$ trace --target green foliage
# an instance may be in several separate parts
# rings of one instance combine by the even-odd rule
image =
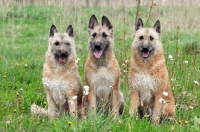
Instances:
[[[171,86],[175,99],[177,107],[175,120],[169,122],[165,121],[160,125],[152,127],[151,123],[147,118],[139,119],[136,117],[130,117],[128,113],[130,101],[130,94],[127,79],[130,61],[131,52],[130,48],[133,40],[135,30],[134,27],[136,7],[126,7],[122,6],[116,7],[76,7],[66,6],[66,7],[30,5],[21,6],[11,5],[7,5],[7,8],[3,7],[0,10],[0,26],[1,30],[0,35],[0,99],[0,131],[53,131],[57,132],[66,131],[135,131],[170,131],[174,129],[174,131],[199,131],[200,127],[199,118],[199,111],[200,107],[199,99],[200,93],[199,88],[199,84],[193,82],[195,81],[200,82],[200,72],[199,42],[199,31],[195,31],[191,28],[187,32],[182,30],[183,27],[168,30],[167,25],[163,25],[161,38],[163,43],[167,66],[171,82]],[[125,107],[125,111],[123,115],[115,118],[112,115],[106,116],[99,113],[95,116],[90,113],[86,119],[77,119],[73,117],[64,115],[50,123],[47,117],[31,115],[30,110],[31,104],[35,103],[47,109],[46,98],[42,83],[42,69],[44,61],[44,57],[48,44],[49,29],[51,24],[55,24],[60,32],[64,32],[70,23],[74,28],[75,38],[78,58],[80,59],[78,63],[80,74],[84,84],[84,66],[88,54],[87,47],[87,43],[88,35],[87,31],[89,19],[92,14],[96,15],[100,23],[100,19],[102,15],[106,15],[110,20],[113,25],[115,36],[115,52],[121,68],[121,90],[123,91],[126,103]],[[152,11],[153,17],[149,19],[148,27],[152,27],[156,19],[156,15],[160,15],[160,17],[164,17],[163,20],[167,20],[167,15],[170,10],[169,7],[156,7]],[[143,21],[146,22],[149,9],[147,6],[143,6],[140,11]],[[186,15],[190,8],[184,9]],[[169,59],[169,55],[174,57]],[[169,23],[171,26],[173,23]]]

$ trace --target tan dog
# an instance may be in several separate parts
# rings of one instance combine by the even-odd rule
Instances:
[[[79,75],[77,66],[75,62],[76,58],[76,54],[75,45],[73,34],[73,29],[71,25],[68,28],[65,33],[62,34],[58,33],[56,28],[53,24],[50,29],[50,33],[48,49],[45,56],[45,63],[43,69],[43,77],[42,79],[47,98],[48,106],[48,111],[34,104],[31,107],[31,109],[32,113],[39,114],[44,114],[49,116],[51,121],[57,116],[66,112],[67,114],[72,113],[79,114],[79,116],[81,111],[82,105],[82,95],[83,93],[81,79]],[[77,112],[77,109],[81,110]],[[78,108],[77,107],[78,104]]]
[[[163,56],[163,51],[162,44],[159,39],[160,33],[160,28],[161,28],[159,20],[155,23],[154,28],[144,28],[143,23],[141,19],[139,19],[136,25],[136,32],[134,40],[132,44],[132,55],[129,76],[129,82],[131,93],[131,97],[130,114],[134,114],[134,111],[138,111],[139,115],[142,116],[146,114],[152,115],[152,122],[156,124],[160,122],[162,118],[163,119],[174,117],[175,113],[175,108],[174,99],[170,88],[170,84],[168,76],[168,72],[166,68],[164,54]]]
[[[90,108],[97,108],[98,111],[108,112],[108,113],[112,111],[113,112],[117,114],[119,113],[122,114],[124,109],[124,100],[122,92],[120,90],[120,69],[117,61],[113,51],[114,45],[114,35],[112,26],[109,20],[104,16],[102,18],[102,26],[98,25],[98,23],[97,18],[93,15],[92,15],[89,22],[89,31],[88,29],[89,34],[88,45],[89,53],[87,61],[85,67],[85,78],[86,84],[90,87],[89,92],[88,99]]]

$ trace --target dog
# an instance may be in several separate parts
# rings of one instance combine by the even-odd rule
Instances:
[[[114,46],[114,35],[112,25],[108,19],[107,17],[103,16],[102,19],[102,25],[98,25],[97,17],[93,14],[90,19],[89,21],[89,25],[88,34],[89,32],[88,47],[89,53],[88,58],[85,65],[85,81],[87,86],[88,84],[89,88],[89,93],[87,97],[89,105],[89,109],[95,108],[99,112],[105,113],[109,113],[111,112],[115,114],[113,115],[122,114],[124,110],[124,99],[123,94],[120,90],[120,70],[118,62],[116,58],[113,50]]]
[[[128,80],[129,80],[129,84],[131,93],[130,105],[130,109],[129,113],[132,115],[136,111],[142,118],[145,114],[150,115],[150,118],[153,124],[158,124],[164,119],[169,119],[174,117],[175,113],[175,107],[174,98],[172,92],[170,88],[170,84],[168,76],[168,72],[166,68],[165,59],[163,53],[162,43],[159,38],[160,38],[160,33],[161,27],[160,22],[158,19],[152,28],[145,28],[141,19],[137,20],[136,28],[135,37],[131,47],[132,51],[131,61]]]
[[[34,103],[31,107],[31,112],[35,114],[44,115],[48,115],[51,121],[63,113],[75,115],[81,115],[83,90],[82,85],[81,78],[78,71],[78,68],[75,61],[76,61],[76,54],[74,38],[73,33],[73,28],[70,24],[66,31],[66,32],[62,34],[57,32],[56,26],[52,25],[50,29],[49,43],[48,48],[45,55],[45,62],[43,68],[43,77],[42,79],[44,87],[46,94],[48,106],[48,110],[47,110],[35,104]]]

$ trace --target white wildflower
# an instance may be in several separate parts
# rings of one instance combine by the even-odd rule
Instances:
[[[49,86],[49,84],[45,82],[44,83],[45,86]]]
[[[197,86],[199,83],[198,81],[194,81],[194,82]]]
[[[160,103],[165,104],[167,102],[162,98],[160,98],[159,101]]]
[[[188,61],[186,60],[183,62],[186,64],[188,64]]]
[[[68,102],[72,105],[73,103],[74,102],[69,100]]]
[[[164,90],[163,94],[164,96],[168,96],[168,92],[165,92]]]
[[[23,88],[19,89],[22,91],[23,91]]]
[[[186,93],[186,91],[183,91],[182,94],[185,95]]]
[[[89,93],[89,91],[83,91],[84,95],[88,95]]]
[[[73,96],[72,99],[75,99],[73,100],[77,99],[77,96]]]
[[[27,65],[29,64],[25,64],[25,67],[29,66]]]
[[[84,92],[84,95],[88,95],[89,93],[89,86],[85,85],[87,86],[82,87],[84,88],[83,94]]]
[[[167,57],[171,60],[173,60],[173,56],[171,55],[170,55]]]
[[[128,63],[128,60],[125,60],[125,63]]]
[[[75,62],[78,63],[80,60],[80,58],[77,58]]]
[[[89,85],[88,87],[87,85],[83,87],[85,91],[86,89],[88,92],[89,89]]]

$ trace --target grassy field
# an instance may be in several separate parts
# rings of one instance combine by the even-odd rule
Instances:
[[[132,7],[124,6],[101,6],[103,7],[71,6],[39,5],[27,4],[22,6],[11,3],[7,4],[0,4],[0,79],[0,132],[25,131],[52,131],[56,132],[67,131],[73,131],[86,132],[94,131],[105,132],[114,131],[118,132],[125,131],[150,131],[154,132],[161,131],[193,131],[191,132],[200,131],[200,38],[200,7],[158,6],[152,7],[151,15],[153,16],[147,21],[150,10],[150,5],[141,6],[139,15],[147,26],[151,27],[158,18],[161,22],[161,39],[163,43],[164,51],[172,89],[177,106],[175,119],[169,122],[164,122],[160,125],[154,126],[146,118],[138,119],[135,117],[130,117],[128,113],[129,109],[129,98],[130,96],[127,78],[131,53],[130,48],[134,35],[134,28],[136,13],[136,6]],[[47,49],[49,32],[51,24],[55,24],[59,32],[64,32],[71,23],[74,29],[77,52],[77,59],[80,59],[78,63],[80,73],[84,86],[84,65],[88,54],[87,45],[88,33],[87,33],[89,18],[94,13],[100,21],[103,15],[107,16],[113,25],[115,36],[115,52],[121,68],[121,89],[125,96],[126,105],[124,114],[113,121],[113,116],[105,116],[100,113],[95,116],[89,114],[87,119],[78,119],[68,116],[63,116],[50,123],[48,118],[31,115],[30,110],[30,105],[34,103],[47,108],[46,101],[46,97],[42,83],[42,69],[44,61],[44,55]]]

